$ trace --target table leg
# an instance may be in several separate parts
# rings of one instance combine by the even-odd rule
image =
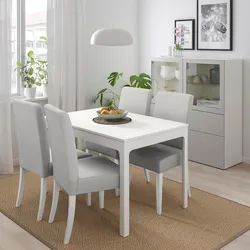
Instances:
[[[130,236],[129,235],[129,223],[130,196],[129,191],[130,193],[129,186],[129,152],[125,150],[121,152],[120,153],[120,235],[124,237]]]
[[[182,156],[182,182],[183,188],[182,186],[183,192],[183,208],[187,208],[188,206],[188,171],[188,135],[186,135],[183,139]]]

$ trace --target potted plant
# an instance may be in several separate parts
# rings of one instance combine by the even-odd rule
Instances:
[[[37,76],[35,71],[35,67],[36,63],[34,57],[34,53],[33,51],[29,51],[23,63],[19,62],[17,62],[17,68],[19,71],[19,73],[23,80],[24,90],[25,97],[29,99],[34,99],[36,94]]]
[[[98,92],[95,99],[94,103],[96,103],[99,99],[101,107],[102,106],[106,106],[117,109],[117,103],[120,99],[120,96],[113,91],[112,88],[113,87],[117,84],[117,82],[123,78],[123,73],[113,72],[112,72],[108,78],[107,77],[108,83],[111,87],[105,88]],[[133,87],[138,88],[151,89],[152,87],[152,81],[150,76],[144,73],[142,73],[138,75],[134,75],[130,76],[130,82],[124,85],[124,81],[119,81],[122,82],[122,87]]]
[[[174,48],[174,56],[177,57],[182,57],[183,46],[184,34],[185,36],[184,31],[184,27],[179,27],[175,28],[175,34],[174,32],[176,42]]]
[[[41,89],[44,97],[48,97],[48,64],[47,60],[43,60],[38,58],[36,58],[36,62],[37,66],[36,68],[38,72],[38,76],[37,83],[38,81],[41,85]],[[41,36],[40,39],[41,40],[47,45],[47,37],[45,36]]]

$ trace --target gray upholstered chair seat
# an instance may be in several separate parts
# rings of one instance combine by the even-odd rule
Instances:
[[[181,157],[182,153],[181,150],[174,148],[161,144],[151,146],[132,151],[130,154],[130,163],[147,169],[152,171],[156,173],[162,173],[172,168],[180,165],[181,163]]]
[[[92,192],[96,192],[104,190],[114,189],[119,186],[119,169],[115,163],[113,163],[103,156],[95,156],[87,158],[78,160],[79,176],[77,190],[77,194]]]
[[[83,151],[77,149],[76,152],[77,150],[77,158],[79,159],[88,157],[92,156],[92,155]]]
[[[92,151],[100,153],[107,156],[111,157],[115,159],[119,159],[119,155],[118,151],[101,145],[97,144],[92,142],[86,141],[86,148]]]

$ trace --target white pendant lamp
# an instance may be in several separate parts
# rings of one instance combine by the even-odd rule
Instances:
[[[123,29],[113,28],[105,28],[107,29],[102,29],[98,30],[92,35],[91,40],[91,45],[100,46],[121,46],[132,45],[133,43],[133,38],[131,34],[127,31]]]

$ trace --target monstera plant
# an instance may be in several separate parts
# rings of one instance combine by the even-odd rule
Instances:
[[[94,103],[95,103],[99,100],[101,106],[105,105],[111,107],[118,108],[116,103],[120,100],[120,96],[113,91],[112,88],[115,87],[118,82],[122,82],[122,87],[131,87],[138,88],[151,89],[152,85],[152,81],[150,76],[144,73],[142,73],[138,75],[134,75],[130,76],[130,80],[129,83],[124,84],[124,81],[118,81],[122,79],[123,79],[123,73],[116,72],[112,72],[107,79],[110,86],[110,87],[102,89],[102,90],[97,93]]]

